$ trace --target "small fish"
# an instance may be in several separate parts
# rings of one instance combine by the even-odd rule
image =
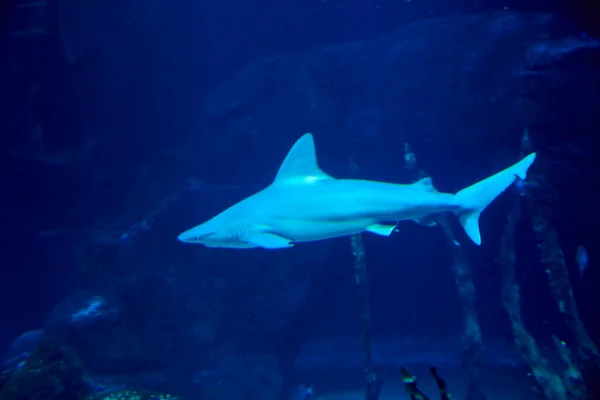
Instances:
[[[513,187],[516,192],[519,196],[526,196],[528,192],[532,189],[542,189],[542,185],[532,180],[527,181],[519,178],[515,178],[515,183],[514,181]]]
[[[580,279],[581,279],[587,267],[589,260],[587,251],[585,247],[581,245],[580,244],[577,248],[575,257],[579,272]]]
[[[404,143],[404,152],[405,168],[409,170],[413,169],[415,167],[416,163],[416,157],[411,147],[408,143]]]
[[[515,179],[515,180],[514,186],[519,196],[525,196],[526,194],[526,181],[521,179]]]
[[[528,153],[532,151],[533,147],[529,132],[527,128],[525,128],[522,134],[521,139],[521,150],[526,153]]]

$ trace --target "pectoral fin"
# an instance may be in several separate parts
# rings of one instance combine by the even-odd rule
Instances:
[[[290,239],[280,236],[274,233],[268,232],[260,232],[252,235],[247,241],[257,246],[269,249],[286,248],[291,247],[294,245]]]
[[[394,230],[396,226],[395,224],[393,225],[376,224],[372,224],[367,227],[366,230],[373,233],[384,236],[389,236]]]

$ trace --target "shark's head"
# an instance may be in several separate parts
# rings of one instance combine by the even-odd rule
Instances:
[[[294,145],[284,160],[271,186],[237,203],[208,221],[184,232],[178,236],[178,240],[185,243],[202,244],[208,247],[235,248],[253,248],[258,247],[270,249],[287,248],[294,246],[294,239],[289,232],[282,232],[273,226],[273,220],[265,217],[278,202],[278,197],[273,194],[274,188],[310,184],[318,181],[332,179],[318,168],[312,135],[308,133],[301,137]]]
[[[239,248],[249,248],[256,247],[255,245],[247,242],[244,238],[242,227],[219,223],[213,219],[203,224],[199,225],[184,232],[178,236],[178,240],[185,243],[198,244],[202,244],[208,247]]]
[[[183,232],[178,236],[178,240],[184,243],[202,244],[210,240],[210,237],[217,233],[212,229],[206,229],[205,224],[201,224]]]

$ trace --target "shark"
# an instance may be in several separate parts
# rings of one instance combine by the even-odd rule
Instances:
[[[432,217],[449,212],[455,214],[467,235],[477,246],[481,244],[479,217],[483,210],[516,181],[526,179],[527,172],[536,158],[536,153],[531,153],[513,165],[454,194],[438,192],[433,186],[431,178],[427,177],[411,184],[400,184],[368,180],[348,179],[336,179],[322,171],[318,165],[313,136],[310,132],[296,141],[282,163],[273,182],[267,187],[240,201],[207,221],[180,234],[178,240],[185,243],[201,244],[207,247],[239,249],[257,248],[272,249],[289,248],[300,242],[309,242],[369,232],[383,236],[390,236],[400,221],[413,220],[426,225],[434,224]]]

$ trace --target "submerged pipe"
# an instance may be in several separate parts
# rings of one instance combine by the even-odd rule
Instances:
[[[581,399],[591,399],[590,394],[584,383],[584,378],[576,360],[566,343],[553,336],[553,339],[564,368],[559,375],[549,367],[547,360],[541,356],[534,338],[526,329],[522,320],[520,305],[520,287],[515,276],[516,256],[515,236],[522,211],[521,199],[525,197],[529,216],[552,293],[560,311],[565,316],[567,324],[574,333],[578,355],[584,369],[589,371],[592,365],[597,371],[599,362],[597,348],[588,335],[580,319],[572,291],[562,249],[559,243],[556,230],[549,220],[555,199],[548,185],[544,188],[540,185],[541,179],[535,184],[523,185],[521,195],[515,198],[507,216],[507,222],[500,249],[500,260],[505,272],[502,289],[502,299],[510,319],[515,342],[544,395],[550,400]],[[531,151],[531,143],[527,129],[523,133],[521,145],[521,157],[527,151]],[[527,187],[542,189],[537,191],[535,196]]]
[[[506,226],[501,242],[501,246],[499,254],[499,260],[504,270],[504,276],[502,286],[502,302],[508,314],[516,347],[520,350],[523,358],[543,393],[548,400],[567,400],[567,391],[561,378],[550,370],[547,360],[541,356],[536,342],[532,335],[526,329],[522,318],[520,302],[520,287],[517,281],[515,269],[516,259],[515,235],[517,224],[520,219],[521,213],[520,198],[516,198],[508,213]]]
[[[573,332],[574,342],[570,344],[575,350],[575,354],[571,353],[566,343],[556,339],[554,340],[565,370],[563,379],[566,389],[573,396],[579,399],[591,398],[590,390],[597,382],[600,375],[600,357],[598,348],[589,336],[581,319],[573,293],[562,247],[559,242],[557,231],[551,221],[551,216],[555,208],[555,197],[548,186],[536,185],[535,197],[531,190],[527,193],[526,200],[527,209],[535,236],[543,267],[547,277],[551,293],[567,326]]]
[[[372,363],[371,321],[371,313],[369,288],[367,278],[367,268],[364,243],[362,233],[350,236],[352,254],[354,258],[354,276],[359,298],[359,321],[361,328],[365,359],[364,370],[366,383],[365,394],[365,400],[378,400],[382,384],[380,377],[375,372]],[[349,165],[351,171],[355,172],[358,167],[351,157]]]
[[[354,257],[354,275],[356,284],[358,289],[360,309],[359,314],[359,318],[363,339],[365,358],[364,370],[366,381],[365,400],[378,400],[381,387],[381,381],[374,371],[372,363],[372,351],[371,342],[370,323],[371,317],[370,308],[369,289],[367,279],[365,252],[362,234],[351,235],[352,253]]]
[[[460,244],[455,238],[450,225],[446,219],[440,219],[438,222],[444,230],[451,246],[453,254],[452,267],[460,301],[463,307],[463,320],[464,328],[462,337],[463,345],[462,363],[466,373],[467,383],[467,400],[485,400],[487,397],[482,388],[481,375],[483,348],[481,330],[476,309],[476,301],[475,290],[470,263],[464,250]]]
[[[419,389],[416,377],[405,368],[401,366],[400,371],[404,388],[411,400],[430,400],[430,398],[423,392]],[[434,366],[430,368],[430,373],[435,382],[440,395],[440,400],[451,400],[452,397],[448,391],[446,381],[438,374],[437,367]]]
[[[575,301],[562,248],[558,241],[558,235],[555,228],[549,220],[549,207],[536,200],[532,196],[528,196],[529,212],[534,232],[538,243],[538,247],[552,293],[560,311],[565,319],[567,325],[572,331],[577,340],[577,354],[584,360],[592,359],[599,360],[598,348],[589,336],[580,318],[577,305]]]
[[[470,263],[464,250],[454,236],[450,223],[444,215],[436,216],[435,221],[443,228],[452,250],[452,269],[460,301],[463,308],[463,320],[464,328],[462,336],[463,345],[462,362],[467,377],[467,400],[485,400],[487,397],[482,389],[481,374],[483,347],[481,332],[476,306],[475,290]],[[405,168],[414,172],[413,182],[427,176],[423,170],[417,168],[417,159],[410,145],[404,144],[405,157]]]

